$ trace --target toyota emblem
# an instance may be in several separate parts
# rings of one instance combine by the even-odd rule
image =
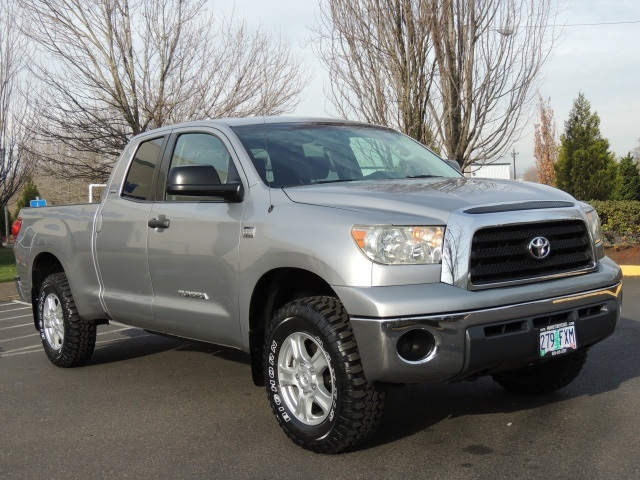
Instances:
[[[532,257],[537,260],[541,260],[547,257],[551,251],[549,239],[540,236],[534,238],[529,242],[528,249]]]

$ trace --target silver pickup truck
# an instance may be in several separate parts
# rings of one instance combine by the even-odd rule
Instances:
[[[17,286],[23,299],[33,304],[34,323],[50,361],[63,368],[84,365],[93,353],[97,326],[115,321],[157,333],[234,347],[250,354],[254,383],[265,386],[273,413],[288,437],[305,448],[328,453],[352,448],[368,438],[380,422],[386,389],[393,384],[450,382],[490,375],[507,390],[529,394],[545,394],[566,386],[580,374],[590,346],[612,334],[621,315],[622,277],[619,267],[604,255],[599,219],[593,208],[556,189],[530,183],[468,178],[419,143],[391,129],[346,121],[284,118],[247,118],[186,123],[147,132],[132,139],[114,168],[101,203],[22,210],[15,250],[18,266]]]

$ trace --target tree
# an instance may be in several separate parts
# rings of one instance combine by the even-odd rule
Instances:
[[[47,94],[40,97],[38,111],[44,121],[38,131],[45,143],[55,142],[63,158],[40,151],[47,161],[65,165],[64,175],[81,175],[92,181],[105,180],[111,165],[131,136],[153,128],[178,122],[211,117],[281,114],[293,110],[308,81],[300,60],[294,57],[284,35],[270,35],[260,29],[253,31],[233,16],[215,17],[205,11],[205,0],[20,0],[29,25],[28,33],[48,59],[34,66],[34,74],[42,82]]]
[[[329,72],[328,97],[340,115],[395,127],[442,152],[448,158],[457,160],[463,168],[474,161],[482,162],[505,154],[519,137],[529,112],[540,70],[554,44],[552,0],[533,2],[525,0],[476,2],[472,0],[320,0],[320,21],[315,31],[317,54]]]
[[[638,138],[637,143],[638,141],[638,145],[631,151],[631,155],[632,157],[636,162],[640,161],[640,138]]]
[[[24,184],[20,197],[17,202],[14,217],[18,217],[19,212],[22,208],[30,206],[30,201],[40,197],[40,194],[38,188],[29,175]]]
[[[540,180],[539,171],[536,166],[529,167],[531,168],[526,169],[522,176],[522,180],[529,182],[542,183]]]
[[[87,182],[85,180],[69,178],[61,182],[59,177],[41,173],[39,169],[35,169],[32,174],[32,178],[38,187],[41,197],[47,200],[47,205],[59,205],[83,203],[87,202],[89,190]],[[94,191],[98,193],[102,193],[104,189],[96,188]]]
[[[616,172],[616,166],[613,156],[609,151],[609,141],[602,137],[599,127],[600,121],[598,113],[591,113],[591,105],[581,91],[569,114],[569,118],[565,123],[565,129],[561,137],[561,143],[557,162],[555,167],[556,177],[556,186],[573,195],[580,200],[608,200],[613,191]]]
[[[550,99],[545,100],[538,94],[538,108],[539,122],[534,125],[534,147],[535,167],[540,184],[554,186],[556,177],[554,168],[558,155],[558,146],[556,140],[556,127],[553,115],[553,111],[550,106]]]
[[[424,144],[435,146],[432,134],[426,121],[428,117],[428,100],[433,81],[434,65],[430,57],[432,50],[428,28],[428,12],[423,2],[372,0],[357,1],[330,0],[321,3],[321,24],[317,30],[317,53],[329,74],[330,82],[328,98],[342,117],[356,116],[368,122],[395,127]]]
[[[628,155],[620,159],[617,170],[617,175],[615,183],[615,189],[613,195],[613,199],[618,200],[640,200],[640,173],[631,153],[628,154]]]
[[[28,140],[28,133],[21,119],[28,119],[28,110],[25,105],[25,99],[21,89],[24,85],[23,73],[25,68],[28,49],[25,39],[20,35],[15,7],[11,0],[0,0],[0,209],[4,208],[12,197],[20,190],[26,176],[27,153],[24,147]]]

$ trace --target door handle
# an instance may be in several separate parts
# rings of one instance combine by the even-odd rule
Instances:
[[[169,228],[170,224],[170,220],[168,219],[163,215],[158,215],[158,217],[157,218],[153,218],[148,220],[148,227],[151,228],[155,228],[157,232],[158,231],[162,231],[164,229]]]

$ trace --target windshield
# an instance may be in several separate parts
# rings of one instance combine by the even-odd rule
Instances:
[[[277,124],[261,124],[232,127],[243,143],[263,181],[271,187],[278,187],[352,181],[436,177],[460,177],[459,173],[427,148],[408,137],[387,128],[335,123],[281,123]]]

